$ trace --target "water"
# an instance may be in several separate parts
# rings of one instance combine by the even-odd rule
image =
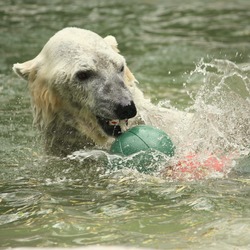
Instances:
[[[0,2],[1,19],[0,24],[0,136],[1,140],[0,151],[1,158],[0,189],[0,247],[43,246],[53,246],[120,245],[166,249],[250,249],[250,206],[249,113],[249,66],[250,4],[248,0],[228,1],[219,0],[207,2],[196,0],[186,2],[182,1],[110,1],[9,1]],[[186,146],[179,147],[179,157],[190,151],[221,154],[233,154],[233,159],[225,174],[211,176],[198,180],[166,178],[156,171],[152,174],[144,174],[132,169],[124,169],[117,171],[106,171],[110,157],[106,152],[80,152],[75,157],[61,159],[44,156],[38,132],[31,126],[32,120],[29,96],[26,84],[15,76],[11,70],[12,64],[33,58],[40,50],[49,37],[64,26],[75,26],[87,28],[104,36],[110,34],[116,36],[122,52],[144,91],[156,103],[162,101],[165,106],[195,113],[192,129],[186,124],[181,124],[176,130],[183,133],[179,141]]]

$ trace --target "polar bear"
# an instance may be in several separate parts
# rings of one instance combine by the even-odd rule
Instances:
[[[46,151],[52,155],[64,156],[80,149],[97,147],[102,148],[107,148],[113,139],[129,127],[139,123],[146,123],[155,125],[155,120],[165,128],[170,132],[177,118],[175,114],[170,111],[166,112],[168,115],[161,116],[161,111],[145,98],[137,86],[137,81],[127,66],[124,58],[118,51],[116,39],[112,36],[102,37],[91,31],[73,27],[69,27],[61,30],[51,37],[40,52],[34,59],[21,63],[14,64],[13,71],[28,82],[31,96],[34,118],[34,124],[41,130],[44,137]],[[159,123],[159,118],[164,119]]]

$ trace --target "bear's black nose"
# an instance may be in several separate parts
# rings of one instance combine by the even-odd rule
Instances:
[[[121,120],[126,119],[128,119],[134,117],[137,113],[136,107],[133,101],[131,101],[129,105],[123,106],[125,105],[118,104],[115,110],[115,112],[117,116],[117,118]]]

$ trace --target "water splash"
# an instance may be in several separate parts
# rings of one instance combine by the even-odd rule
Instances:
[[[206,152],[216,154],[230,154],[235,153],[240,156],[248,155],[250,151],[250,83],[249,79],[250,71],[250,67],[245,66],[241,67],[227,60],[217,60],[207,63],[202,59],[197,65],[195,70],[191,72],[187,84],[192,84],[192,82],[199,80],[202,84],[196,93],[188,93],[193,101],[193,105],[185,110],[194,113],[192,120],[183,140],[190,143],[187,150],[194,152]]]
[[[194,71],[190,72],[187,81],[184,85],[189,89],[193,89],[193,85],[200,87],[194,92],[187,92],[192,101],[192,105],[185,109],[186,114],[193,114],[190,120],[184,117],[176,124],[174,133],[179,136],[176,154],[163,173],[166,177],[189,180],[213,177],[222,177],[229,173],[236,164],[236,160],[242,159],[250,154],[250,83],[249,79],[250,73],[250,65],[237,65],[230,61],[217,59],[210,62],[206,62],[202,59],[197,65]]]

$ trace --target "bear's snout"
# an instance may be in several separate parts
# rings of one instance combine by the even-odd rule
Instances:
[[[132,100],[129,105],[124,105],[118,104],[115,109],[115,113],[120,121],[121,120],[122,120],[131,118],[135,116],[136,116],[137,112],[135,104]]]

